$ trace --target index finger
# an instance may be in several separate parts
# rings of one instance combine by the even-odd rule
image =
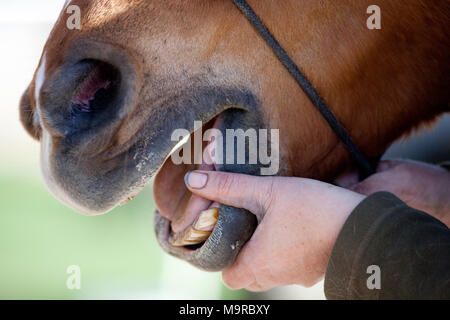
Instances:
[[[262,177],[215,171],[191,171],[186,174],[185,179],[186,185],[191,192],[207,199],[230,206],[247,209],[258,217],[258,221],[265,214],[267,198],[272,197],[272,191],[273,177]]]

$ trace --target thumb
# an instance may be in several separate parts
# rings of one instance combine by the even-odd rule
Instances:
[[[267,210],[273,196],[273,189],[274,177],[263,177],[240,174],[215,171],[190,171],[185,176],[185,181],[186,185],[191,192],[204,198],[223,204],[239,208],[243,208],[248,210],[257,216],[258,220],[263,217]]]

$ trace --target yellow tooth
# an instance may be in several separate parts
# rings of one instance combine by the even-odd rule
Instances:
[[[219,209],[217,208],[211,208],[201,212],[199,216],[197,218],[193,225],[193,228],[199,231],[212,231],[212,230],[217,222],[218,217],[219,213]]]
[[[182,246],[198,244],[204,242],[210,235],[217,221],[219,213],[219,208],[211,208],[201,212],[197,218],[192,225],[185,230],[181,232],[177,233],[172,233],[171,236],[170,243],[174,246]]]

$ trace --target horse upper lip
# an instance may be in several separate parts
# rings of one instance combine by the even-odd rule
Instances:
[[[248,109],[257,107],[257,102],[252,94],[241,88],[211,87],[207,81],[203,84],[199,81],[193,82],[184,91],[175,93],[170,90],[171,82],[167,82],[168,89],[159,82],[157,88],[148,83],[144,86],[142,81],[154,81],[142,76],[143,68],[134,62],[143,60],[130,58],[128,54],[121,49],[108,44],[87,40],[81,40],[72,44],[56,74],[45,83],[46,94],[42,107],[45,113],[45,128],[52,128],[51,137],[56,137],[55,129],[61,131],[57,141],[49,141],[47,171],[53,176],[50,187],[65,195],[58,199],[79,210],[93,215],[107,212],[136,194],[147,184],[164,162],[176,142],[170,140],[173,130],[182,128],[192,133],[195,120],[201,120],[205,123],[224,111],[233,108]],[[87,60],[101,61],[109,64],[117,69],[121,76],[117,95],[107,113],[101,113],[88,120],[93,122],[89,130],[73,130],[73,117],[61,115],[61,105],[69,105],[73,97],[75,89],[84,76],[82,71],[78,77],[74,77],[71,71],[74,66],[83,67],[77,63]],[[154,94],[157,98],[153,101],[143,98]],[[58,90],[62,85],[64,90]]]

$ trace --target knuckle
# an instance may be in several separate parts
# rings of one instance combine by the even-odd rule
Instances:
[[[260,201],[263,212],[267,212],[270,211],[273,206],[274,201],[276,197],[275,198],[276,190],[276,185],[275,178],[273,177],[267,177],[268,181],[265,188],[264,192],[260,193],[260,197],[261,197]]]
[[[229,289],[234,290],[240,289],[241,287],[238,282],[234,276],[233,272],[229,269],[227,270],[225,270],[222,274],[222,278],[223,282]]]
[[[254,271],[256,267],[251,259],[246,252],[246,246],[243,250],[239,255],[236,261],[229,267],[222,272],[222,278],[225,285],[232,290],[236,290],[241,289],[246,287],[250,284],[255,282],[256,280]],[[244,256],[241,255],[244,254]]]
[[[400,179],[406,182],[407,181],[408,181],[413,177],[412,172],[414,171],[414,167],[413,169],[410,164],[406,163],[404,163],[397,166],[393,169],[393,174],[395,174],[396,179]]]
[[[270,179],[269,177],[269,182],[267,187],[265,200],[264,203],[264,208],[266,211],[266,212],[270,210],[272,207],[275,199],[276,189],[275,182],[275,178],[271,177]]]
[[[220,174],[219,179],[217,184],[218,190],[222,195],[226,197],[226,196],[230,194],[234,185],[234,178],[232,175],[228,174]]]
[[[380,172],[392,169],[401,164],[401,161],[393,159],[388,159],[386,160],[381,160],[378,166],[378,170],[376,171]]]
[[[374,188],[371,188],[369,183],[359,183],[351,188],[351,190],[355,192],[360,194],[367,195],[373,192]]]
[[[304,279],[304,280],[301,284],[302,286],[306,288],[310,288],[314,286],[318,281],[319,280],[311,279]]]
[[[246,288],[248,291],[255,292],[260,292],[268,290],[269,289],[264,286],[258,283],[255,283],[251,285]]]

